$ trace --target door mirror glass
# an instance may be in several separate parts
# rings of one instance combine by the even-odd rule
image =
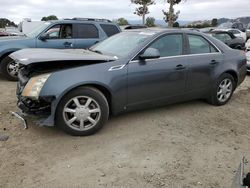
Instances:
[[[158,49],[153,48],[150,48],[146,49],[144,53],[139,56],[139,58],[143,60],[148,59],[155,59],[160,58],[160,53]]]

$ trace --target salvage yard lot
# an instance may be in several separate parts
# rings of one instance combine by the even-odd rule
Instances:
[[[215,187],[230,187],[236,170],[243,155],[250,159],[249,145],[250,141],[250,77],[248,76],[243,84],[237,90],[229,104],[221,107],[214,107],[202,101],[195,101],[167,106],[160,108],[134,112],[111,118],[103,129],[94,136],[86,137],[72,137],[55,128],[39,127],[29,120],[29,129],[24,131],[21,122],[10,116],[9,111],[17,111],[15,93],[16,83],[0,80],[0,134],[11,137],[5,142],[0,142],[0,187],[103,187],[168,187],[172,188]]]

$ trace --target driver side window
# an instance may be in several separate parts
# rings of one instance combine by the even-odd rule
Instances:
[[[159,50],[161,58],[162,57],[168,57],[182,55],[183,49],[183,38],[181,34],[171,34],[169,35],[168,35],[161,37],[154,42],[148,47],[150,48],[154,48]]]
[[[72,38],[72,25],[70,24],[63,24],[61,25],[56,25],[52,27],[45,32],[47,35],[49,40],[50,39],[68,39]]]

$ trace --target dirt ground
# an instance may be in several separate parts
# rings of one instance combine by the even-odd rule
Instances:
[[[23,130],[21,123],[10,115],[9,111],[16,111],[15,83],[0,79],[0,135],[9,135],[9,140],[0,142],[0,188],[19,187],[82,187],[86,188],[105,187],[133,188],[138,187],[150,188],[154,187],[183,188],[203,187],[210,188],[230,187],[243,154],[250,159],[250,128],[250,75],[244,82],[237,90],[230,103],[222,107],[213,107],[203,101],[195,101],[179,104],[171,105],[161,108],[135,112],[111,118],[104,128],[98,134],[88,137],[74,137],[67,135],[55,128],[39,127],[30,121],[28,130]]]

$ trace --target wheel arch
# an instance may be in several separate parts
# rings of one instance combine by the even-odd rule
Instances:
[[[73,87],[69,89],[65,92],[63,94],[58,100],[55,111],[57,110],[58,105],[64,96],[71,92],[72,91],[82,87],[90,87],[94,88],[98,90],[104,95],[108,102],[110,113],[112,113],[112,96],[113,96],[111,91],[105,86],[99,83],[84,83]]]
[[[236,85],[237,87],[238,81],[238,73],[237,75],[236,71],[232,70],[227,70],[229,71],[226,71],[222,74],[226,73],[231,75],[234,79]]]
[[[8,56],[12,53],[18,50],[12,50],[10,51],[4,52],[0,57],[0,64],[4,58]]]

